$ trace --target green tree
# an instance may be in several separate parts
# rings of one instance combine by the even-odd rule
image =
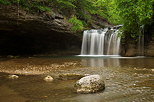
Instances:
[[[151,18],[153,14],[152,7],[152,3],[153,5],[154,0],[104,0],[108,3],[106,3],[108,15],[109,15],[108,20],[112,23],[119,24],[123,24],[122,30],[124,35],[125,36],[129,35],[133,38],[136,38],[139,34],[139,30],[142,25],[149,24],[151,22]]]

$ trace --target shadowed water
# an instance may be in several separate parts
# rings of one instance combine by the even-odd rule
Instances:
[[[153,102],[154,98],[154,70],[153,72],[154,66],[154,58],[142,57],[119,57],[115,56],[115,57],[110,56],[92,57],[79,57],[75,56],[76,57],[43,57],[21,58],[1,58],[0,63],[0,71],[4,73],[0,73],[0,102]],[[43,80],[44,76],[48,75],[56,75],[60,73],[68,73],[91,74],[99,74],[103,76],[105,81],[106,87],[104,91],[99,93],[91,94],[77,94],[74,88],[74,84],[77,80],[59,80],[57,79],[50,83]],[[19,74],[19,79],[13,80],[7,78],[8,74],[6,73],[14,73]]]

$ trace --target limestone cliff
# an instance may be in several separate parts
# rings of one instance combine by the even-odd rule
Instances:
[[[31,54],[35,54],[46,53],[57,54],[60,50],[60,52],[65,51],[69,52],[69,54],[80,54],[80,49],[82,38],[82,31],[75,32],[71,31],[71,24],[68,23],[65,16],[61,14],[56,11],[54,13],[48,12],[43,12],[39,13],[26,11],[26,10],[20,7],[15,6],[11,5],[4,5],[0,4],[0,34],[1,32],[0,39],[0,55],[5,55],[12,54],[10,55]],[[91,28],[99,28],[107,26],[111,26],[104,20],[97,17],[93,17],[94,21],[96,21],[91,24]]]
[[[75,32],[70,31],[70,24],[67,23],[62,15],[59,14],[53,15],[45,13],[39,14],[33,13],[35,14],[30,13],[26,11],[21,8],[17,8],[17,6],[8,6],[0,5],[0,34],[1,32],[0,39],[0,53],[1,55],[6,54],[28,54],[47,53],[57,53],[54,51],[61,50],[75,50],[80,48],[81,40],[81,36]],[[78,51],[75,53],[79,53]]]

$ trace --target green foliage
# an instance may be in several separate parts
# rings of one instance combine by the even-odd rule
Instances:
[[[11,2],[11,4],[18,4],[22,2],[24,0],[7,0]]]
[[[75,8],[76,6],[72,3],[76,0],[54,0],[54,3],[58,6],[60,6],[58,7],[63,9],[66,8]],[[51,0],[51,1],[52,1],[53,0]]]
[[[91,14],[96,14],[102,17],[107,19],[108,18],[107,9],[107,2],[104,0],[93,0],[93,10],[91,10]]]
[[[52,7],[62,14],[67,16],[69,22],[73,25],[72,28],[73,31],[78,30],[82,30],[85,26],[86,25],[93,23],[92,16],[93,15],[99,16],[108,20],[112,24],[121,24],[124,26],[121,28],[121,32],[124,32],[120,35],[125,36],[129,35],[133,38],[136,38],[139,34],[139,32],[140,26],[151,23],[151,18],[153,14],[152,4],[154,3],[154,0],[0,0],[0,3],[5,5],[12,4],[18,5],[31,11],[40,12],[51,12]]]
[[[102,16],[106,15],[103,10],[104,8],[103,6],[99,4],[102,1],[100,0],[7,0],[5,1],[9,1],[13,4],[18,5],[21,7],[25,8],[27,10],[37,12],[50,12],[52,8],[56,9],[59,12],[64,15],[66,15],[66,18],[70,20],[68,20],[69,21],[71,22],[73,26],[72,25],[72,30],[80,30],[87,26],[93,22],[92,17],[92,15],[97,15]],[[74,19],[74,22],[72,21],[71,20]],[[74,17],[72,16],[73,14],[74,16]],[[98,1],[97,3],[95,2]],[[101,4],[103,4],[102,2]]]
[[[65,10],[66,11],[69,11],[67,12],[66,13],[66,15],[74,15],[79,19],[82,21],[83,21],[88,24],[89,23],[93,22],[92,21],[92,15],[98,15],[102,17],[106,16],[106,14],[105,9],[103,5],[100,5],[101,0],[49,0],[51,5],[54,7],[58,7],[56,8],[58,9],[63,12],[60,12],[65,15]],[[102,2],[101,4],[103,4]],[[100,2],[97,2],[98,1]]]
[[[71,30],[74,31],[78,31],[83,30],[84,26],[82,21],[78,19],[74,16],[73,16],[67,21],[72,24]]]
[[[27,10],[33,11],[46,12],[50,12],[51,10],[50,6],[49,8],[48,5],[45,5],[44,2],[43,2],[40,0],[10,0],[11,3],[17,5],[18,5],[26,9]]]
[[[0,0],[0,4],[9,5],[12,3],[6,0]]]
[[[133,38],[136,38],[139,34],[139,30],[142,25],[149,24],[151,22],[151,18],[153,13],[152,9],[152,5],[154,1],[154,0],[105,0],[107,5],[106,4],[108,15],[109,15],[108,19],[111,23],[118,24],[123,24],[122,30],[124,35],[126,36],[129,35]]]
[[[51,8],[44,6],[36,5],[35,7],[39,10],[41,11],[39,12],[50,12],[51,10]]]

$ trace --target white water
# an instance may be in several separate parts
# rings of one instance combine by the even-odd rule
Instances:
[[[140,31],[140,33],[138,41],[138,56],[144,56],[144,26],[145,25],[141,26]]]
[[[119,55],[120,47],[120,37],[118,37],[118,30],[116,29],[110,28],[112,29],[104,28],[106,29],[94,30],[88,30],[84,31],[83,35],[83,39],[81,51],[81,55]]]

